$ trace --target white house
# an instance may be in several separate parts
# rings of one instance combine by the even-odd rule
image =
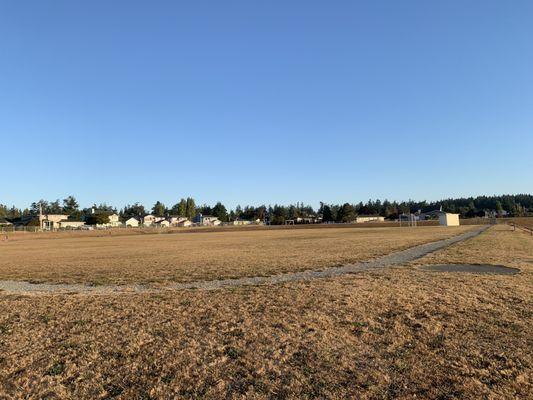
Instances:
[[[135,218],[132,217],[125,221],[126,228],[127,227],[138,227],[139,225],[139,221]]]
[[[188,221],[189,220],[185,217],[173,216],[174,217],[169,217],[168,220],[170,222],[171,226],[180,226],[179,224],[184,221]]]
[[[309,216],[302,217],[298,217],[295,219],[295,223],[300,224],[312,224],[320,222],[320,219],[316,217],[318,216],[313,215],[309,215]]]
[[[193,224],[190,220],[186,219],[179,221],[177,224],[178,227],[189,227],[193,225]]]
[[[357,223],[374,222],[384,222],[384,218],[383,216],[375,215],[358,215],[356,218],[355,222]]]
[[[221,222],[217,217],[213,216],[199,214],[194,217],[194,222],[201,225],[208,226],[216,226],[221,224]]]
[[[156,217],[153,215],[149,214],[145,216],[144,216],[142,220],[142,222],[144,226],[152,226],[156,221]]]
[[[460,225],[459,218],[459,214],[440,212],[439,215],[439,224],[445,226],[458,226]]]
[[[163,228],[170,227],[170,222],[168,220],[162,219],[163,220],[156,221],[155,224],[158,228],[159,227]]]
[[[62,229],[77,229],[85,225],[85,222],[83,221],[76,221],[66,220],[62,220],[58,222],[58,227]]]
[[[235,220],[230,222],[229,224],[232,225],[237,225],[235,226],[243,225],[247,225],[252,224],[252,221],[239,219],[237,219]]]
[[[61,221],[65,221],[67,220],[69,216],[68,215],[56,214],[41,214],[39,217],[39,225],[41,229],[47,230],[51,230],[60,228],[60,223]]]
[[[109,215],[108,216],[108,222],[106,223],[101,224],[97,224],[98,229],[99,228],[103,228],[116,227],[121,225],[120,221],[119,220],[119,215],[118,215],[114,213]]]
[[[109,214],[109,221],[108,225],[113,227],[120,226],[121,224],[119,220],[119,215],[115,214],[111,214],[110,216]]]

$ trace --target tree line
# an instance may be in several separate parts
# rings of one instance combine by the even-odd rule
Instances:
[[[402,214],[433,211],[441,208],[447,212],[459,213],[463,218],[484,216],[486,211],[495,211],[500,215],[520,216],[533,215],[533,195],[526,194],[486,196],[446,199],[432,202],[411,200],[399,202],[386,200],[370,200],[366,202],[337,204],[329,204],[321,202],[319,208],[315,210],[312,206],[299,203],[288,205],[237,206],[229,211],[220,201],[213,205],[197,205],[192,197],[182,198],[173,205],[168,207],[159,200],[149,209],[138,203],[128,204],[119,210],[105,203],[82,209],[73,195],[64,199],[52,201],[40,200],[31,204],[29,208],[21,209],[14,206],[8,207],[0,203],[0,218],[13,219],[38,215],[40,209],[47,214],[67,214],[71,220],[88,220],[95,218],[103,219],[94,215],[106,216],[116,212],[123,222],[132,217],[139,219],[150,213],[158,217],[177,216],[192,219],[199,214],[217,216],[222,222],[233,221],[238,219],[267,221],[272,224],[282,224],[298,218],[314,218],[320,216],[323,222],[349,222],[354,220],[356,215],[380,215],[391,220],[396,219]]]

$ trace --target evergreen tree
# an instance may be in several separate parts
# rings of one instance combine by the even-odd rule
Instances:
[[[126,221],[128,219],[133,217],[134,218],[139,219],[146,215],[146,214],[144,206],[138,203],[136,203],[132,205],[126,205],[122,211],[120,217],[122,221]]]
[[[83,212],[79,210],[75,210],[75,211],[69,213],[68,219],[74,221],[79,221],[83,220],[84,214]]]
[[[101,203],[98,205],[94,204],[93,207],[96,213],[97,212],[105,213],[109,214],[109,215],[117,212],[116,208],[110,205],[108,205],[105,203]]]
[[[220,202],[217,202],[215,206],[213,207],[212,211],[212,215],[216,217],[221,221],[226,222],[228,221],[228,215],[226,207]]]
[[[59,199],[57,199],[49,204],[49,206],[47,212],[51,214],[61,214],[63,213],[63,209],[60,203]]]
[[[186,200],[182,198],[179,203],[176,204],[172,207],[171,212],[174,215],[181,217],[186,217],[187,209],[187,204]]]
[[[196,208],[196,212],[197,214],[208,215],[212,215],[212,209],[209,205],[205,204],[202,205]]]
[[[159,201],[157,201],[154,205],[152,209],[153,216],[154,215],[158,217],[164,217],[166,213],[166,209],[164,205],[164,204]]]
[[[323,222],[333,222],[334,220],[334,218],[331,207],[328,205],[323,205],[322,210]]]
[[[186,211],[185,216],[190,219],[193,219],[196,215],[196,206],[195,202],[193,198],[188,197],[186,201]]]
[[[30,205],[30,211],[32,215],[39,215],[40,209],[41,207],[43,213],[48,213],[49,205],[48,207],[48,202],[42,199],[40,201],[34,202]]]
[[[267,209],[265,205],[261,205],[254,210],[254,214],[252,218],[253,220],[259,219],[260,221],[264,221],[267,216]]]
[[[354,206],[348,203],[345,203],[339,210],[337,217],[337,221],[345,223],[352,222],[355,220],[356,214]]]
[[[288,214],[287,209],[284,207],[279,205],[275,205],[272,211],[270,222],[271,224],[276,225],[283,225],[288,218],[287,219]]]
[[[298,208],[293,205],[290,205],[288,209],[288,219],[291,220],[295,220],[299,215]]]
[[[495,205],[495,209],[498,215],[502,215],[504,210],[503,209],[501,202],[498,200],[497,200]]]
[[[21,216],[21,212],[20,209],[19,209],[14,206],[13,206],[9,209],[8,213],[8,217],[11,218],[18,218]]]
[[[69,215],[77,211],[79,211],[79,205],[76,200],[73,196],[68,196],[67,198],[63,199],[63,212]]]

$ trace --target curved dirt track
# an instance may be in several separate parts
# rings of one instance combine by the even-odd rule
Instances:
[[[244,277],[244,278],[177,283],[155,288],[143,285],[110,285],[90,286],[82,284],[49,284],[43,283],[35,284],[24,281],[0,281],[0,294],[7,294],[11,293],[24,294],[82,293],[91,294],[110,294],[147,293],[193,289],[213,290],[222,288],[252,285],[265,285],[325,278],[399,265],[418,259],[430,253],[476,236],[490,228],[490,226],[483,226],[474,230],[446,239],[413,247],[402,251],[395,252],[371,261],[328,268],[323,270],[312,270],[268,276]]]

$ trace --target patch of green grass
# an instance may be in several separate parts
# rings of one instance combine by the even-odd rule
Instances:
[[[39,317],[42,322],[46,324],[52,320],[54,316],[52,314],[48,313],[46,314],[44,314]]]
[[[121,395],[124,389],[121,387],[115,384],[113,384],[109,383],[111,384],[106,384],[105,383],[104,388],[108,395],[106,398],[113,398],[118,396]]]
[[[64,363],[62,362],[56,362],[58,363],[54,363],[49,369],[48,368],[47,375],[54,376],[60,375],[64,372],[65,368],[66,368]]]
[[[367,329],[369,325],[367,322],[354,322],[353,325],[353,330],[352,330],[355,335],[358,336],[362,335]]]
[[[234,347],[230,346],[229,346],[224,349],[224,355],[231,359],[237,359],[241,357],[243,353],[243,351]]]
[[[7,324],[0,324],[0,334],[6,334],[10,333],[10,332],[9,328]]]
[[[438,349],[444,347],[445,343],[445,336],[443,332],[440,332],[431,339],[428,346],[434,349]]]

